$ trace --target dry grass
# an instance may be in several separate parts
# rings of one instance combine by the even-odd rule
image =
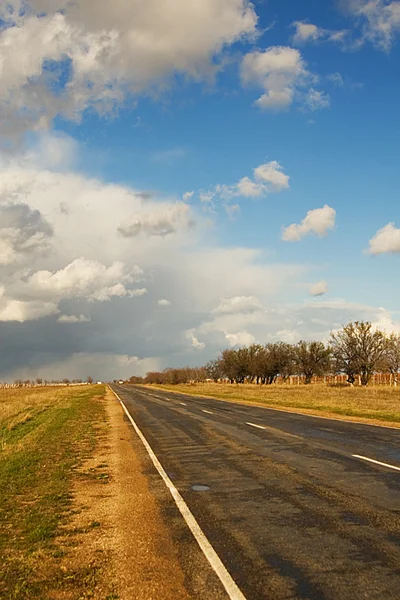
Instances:
[[[206,396],[235,401],[255,402],[275,408],[286,409],[294,409],[299,412],[345,418],[352,420],[362,420],[396,426],[400,423],[400,388],[385,386],[360,388],[354,387],[329,386],[324,384],[302,385],[283,385],[261,386],[249,384],[200,383],[196,384],[166,385],[158,387],[192,395]]]
[[[20,413],[25,410],[34,410],[38,408],[42,408],[50,405],[57,399],[57,395],[65,396],[68,392],[69,388],[44,387],[42,388],[20,388],[0,389],[0,422],[2,423],[6,420]]]
[[[61,406],[70,393],[71,388],[42,387],[44,388],[26,388],[0,389],[0,450],[5,451],[9,441],[15,441],[15,435],[19,427],[35,420],[40,414],[45,412],[51,407]],[[26,434],[28,428],[25,427],[22,431]],[[34,426],[32,430],[37,429]]]
[[[72,524],[74,509],[72,492],[74,479],[79,465],[91,457],[98,442],[99,428],[104,421],[104,386],[83,386],[79,387],[0,390],[0,556],[0,597],[5,600],[58,599],[92,598],[100,577],[101,566],[88,555],[77,565],[62,564],[68,559],[63,538],[67,534],[69,543],[78,543]]]

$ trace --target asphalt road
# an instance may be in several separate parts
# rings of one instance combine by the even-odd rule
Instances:
[[[137,387],[113,386],[189,507],[203,531],[247,600],[348,600],[400,600],[400,471],[390,467],[400,467],[400,430],[351,423],[208,399]],[[181,530],[175,536],[184,546],[181,556],[191,597],[214,600],[227,597],[208,566],[199,562],[190,533],[185,536]],[[170,497],[161,491],[162,485],[148,457],[142,456],[146,471],[152,482],[152,487],[173,527],[178,527],[179,519]],[[365,459],[382,462],[389,466],[379,465]]]

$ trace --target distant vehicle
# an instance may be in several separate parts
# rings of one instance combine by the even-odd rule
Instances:
[[[120,379],[119,384],[123,384],[124,383],[122,379],[121,381]]]
[[[97,384],[102,384],[102,381],[97,381]]]

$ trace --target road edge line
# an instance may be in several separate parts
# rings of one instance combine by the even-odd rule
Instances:
[[[145,447],[152,461],[154,466],[163,480],[172,496],[178,509],[211,567],[216,574],[228,595],[231,600],[247,600],[229,573],[204,533],[181,495],[168,476],[147,440],[137,425],[127,409],[124,403],[115,391],[110,386],[110,388],[120,403],[124,411],[131,423],[135,431]]]

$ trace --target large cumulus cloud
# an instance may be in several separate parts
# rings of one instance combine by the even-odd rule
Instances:
[[[256,31],[257,17],[251,3],[245,0],[149,0],[138,2],[127,0],[87,0],[83,2],[71,2],[67,0],[8,0],[0,6],[0,83],[0,114],[3,124],[3,131],[14,135],[30,128],[46,127],[57,114],[78,121],[84,111],[91,108],[101,113],[112,111],[128,95],[135,95],[162,86],[174,75],[181,74],[197,80],[211,75],[215,67],[215,60],[224,48],[243,38],[254,35]]]
[[[62,167],[68,164],[70,143],[64,138],[51,136],[34,145],[35,150],[7,160],[3,156],[0,183],[0,227],[15,234],[8,239],[13,251],[0,265],[0,331],[4,342],[2,356],[2,378],[29,372],[33,376],[47,365],[65,362],[68,376],[84,376],[93,356],[115,356],[106,372],[108,377],[120,375],[114,371],[121,367],[124,377],[135,365],[141,368],[149,363],[165,366],[169,363],[198,362],[218,351],[222,343],[247,338],[238,334],[236,323],[229,323],[229,318],[239,312],[253,315],[286,284],[303,273],[303,267],[295,265],[269,264],[259,250],[239,247],[224,248],[209,239],[209,225],[194,207],[172,198],[150,197],[139,190],[94,179]],[[190,331],[198,329],[212,314],[225,318],[224,333],[197,343]],[[57,158],[56,165],[43,149],[49,146]],[[83,355],[86,362],[71,359]]]
[[[12,251],[0,266],[0,295],[1,379],[36,377],[85,377],[89,374],[104,379],[143,373],[148,369],[187,364],[200,364],[215,356],[223,347],[280,339],[294,342],[301,338],[326,338],[330,330],[340,326],[350,318],[363,317],[392,326],[391,315],[373,307],[347,304],[344,300],[305,301],[308,287],[302,283],[312,266],[271,261],[260,249],[219,245],[214,235],[211,241],[209,225],[195,207],[170,198],[152,197],[138,190],[88,177],[66,168],[70,156],[68,140],[52,136],[35,145],[36,151],[3,162],[0,183],[0,227],[14,235],[5,238]],[[55,148],[56,165],[42,148]]]

